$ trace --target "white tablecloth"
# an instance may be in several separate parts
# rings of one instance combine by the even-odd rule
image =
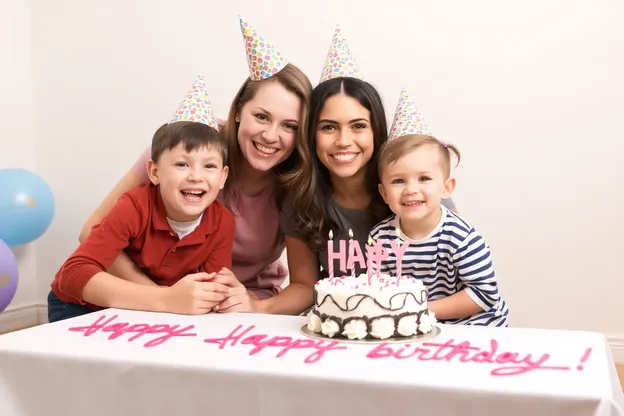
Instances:
[[[353,344],[311,340],[299,332],[306,319],[299,317],[246,314],[181,316],[110,309],[66,321],[50,324],[0,336],[0,415],[66,416],[177,415],[269,415],[273,416],[340,415],[490,415],[621,415],[624,402],[611,354],[604,336],[599,333],[511,328],[503,329],[440,325],[441,333],[430,340],[406,344]],[[167,333],[188,334],[168,337]]]

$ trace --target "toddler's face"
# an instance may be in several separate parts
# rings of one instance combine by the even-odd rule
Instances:
[[[164,151],[156,164],[150,161],[149,171],[152,182],[160,185],[160,192],[165,206],[167,217],[175,221],[191,221],[197,219],[203,212],[216,198],[219,192],[224,186],[228,172],[228,166],[224,167],[222,158],[218,149],[210,147],[203,147],[189,153],[182,143],[172,149]]]
[[[432,215],[436,213],[440,206],[441,200],[449,197],[454,187],[455,181],[451,178],[446,178],[439,149],[432,145],[424,145],[406,154],[395,162],[384,167],[379,188],[381,195],[394,213],[400,217],[402,221],[420,221],[428,219]]]

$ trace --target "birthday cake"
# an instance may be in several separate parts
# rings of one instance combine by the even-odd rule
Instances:
[[[376,339],[401,338],[425,334],[432,331],[436,322],[434,314],[429,312],[427,304],[428,292],[421,281],[407,276],[373,275],[370,279],[366,273],[359,276],[332,277],[317,281],[314,290],[314,305],[308,316],[308,330],[330,337],[357,339],[371,338]]]

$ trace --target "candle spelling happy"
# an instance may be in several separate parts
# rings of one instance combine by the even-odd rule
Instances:
[[[350,264],[351,269],[352,273],[351,272],[352,277],[355,277],[355,262],[351,253],[353,253],[354,249],[353,244],[354,243],[353,238],[353,233],[351,229],[350,228],[348,232],[349,238],[349,259],[348,261]]]
[[[374,271],[373,264],[374,255],[372,252],[373,248],[373,244],[371,236],[369,235],[367,243],[366,251],[367,261],[367,266],[368,282],[369,286],[371,285],[372,281],[372,276]]]
[[[328,257],[328,274],[330,279],[334,277],[334,275],[333,258],[328,254],[332,252],[333,252],[333,243],[332,238],[333,240],[333,232],[331,229],[329,232],[328,249],[327,247]]]

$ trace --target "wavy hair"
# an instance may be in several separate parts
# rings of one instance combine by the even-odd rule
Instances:
[[[368,208],[375,224],[390,215],[389,209],[378,190],[377,166],[379,150],[387,139],[387,126],[384,107],[380,95],[372,85],[365,81],[355,78],[345,77],[331,79],[320,84],[312,91],[307,132],[307,145],[299,149],[299,159],[297,168],[288,176],[287,187],[292,198],[295,230],[311,250],[321,250],[325,243],[330,229],[341,231],[341,227],[327,216],[326,202],[333,192],[329,171],[316,156],[316,133],[320,115],[328,98],[340,94],[344,94],[355,99],[370,112],[374,143],[373,153],[366,169],[365,188],[371,199]]]

